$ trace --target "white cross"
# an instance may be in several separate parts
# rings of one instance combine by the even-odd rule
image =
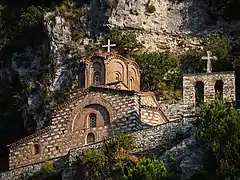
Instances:
[[[106,45],[101,46],[103,47],[107,47],[108,49],[108,53],[110,53],[110,47],[113,47],[117,45],[115,44],[110,44],[110,39],[108,39],[108,44]]]
[[[207,73],[211,73],[212,71],[212,64],[211,60],[217,60],[217,57],[215,56],[210,56],[213,54],[209,51],[207,51],[207,56],[202,57],[203,60],[207,60]]]

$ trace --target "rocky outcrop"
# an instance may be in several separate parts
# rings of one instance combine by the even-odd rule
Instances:
[[[195,175],[201,171],[203,167],[203,159],[205,151],[197,144],[195,134],[192,135],[192,136],[185,139],[175,146],[166,152],[162,156],[158,157],[158,161],[163,161],[168,171],[177,174],[181,180],[186,180],[190,179]]]
[[[201,42],[197,35],[219,31],[222,24],[223,23],[213,18],[208,12],[209,6],[203,1],[194,0],[192,1],[184,1],[175,3],[171,0],[145,0],[141,1],[129,0],[128,1],[122,0],[117,1],[115,0],[104,0],[99,2],[91,1],[89,5],[88,20],[88,28],[96,35],[98,35],[106,29],[106,27],[115,27],[127,30],[135,30],[139,41],[143,42],[146,50],[153,51],[163,51],[182,52],[182,50],[187,50],[191,48],[201,48]],[[149,12],[148,8],[151,5],[156,9]],[[109,10],[106,9],[106,4],[109,4]],[[98,9],[98,11],[94,10]]]
[[[70,75],[71,77],[71,71],[69,71],[68,67],[68,63],[65,62],[70,59],[68,58],[68,54],[64,51],[66,47],[70,45],[71,41],[71,32],[69,24],[66,22],[64,18],[57,16],[54,15],[54,13],[47,13],[45,16],[46,26],[48,31],[48,33],[50,40],[50,51],[55,67],[55,71],[54,75],[50,88],[51,91],[59,90],[64,81],[68,81],[68,76]],[[47,21],[46,19],[49,19],[52,15],[55,19],[52,21]],[[69,82],[64,82],[67,83]]]

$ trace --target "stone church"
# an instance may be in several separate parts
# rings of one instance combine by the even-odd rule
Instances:
[[[126,58],[115,53],[101,53],[81,62],[84,64],[79,71],[79,89],[72,91],[68,100],[52,109],[52,114],[51,125],[37,132],[14,143],[9,145],[9,168],[10,170],[35,164],[67,155],[72,150],[75,148],[87,147],[105,139],[116,136],[123,132],[143,131],[147,128],[158,128],[174,123],[170,115],[169,110],[176,114],[178,111],[174,108],[167,108],[163,105],[160,106],[152,92],[140,92],[140,73],[139,68],[134,59]],[[192,111],[194,115],[204,102],[210,102],[220,98],[225,100],[232,101],[236,101],[235,82],[235,72],[211,72],[210,63],[207,65],[208,69],[207,73],[193,74],[183,74],[183,104],[179,107],[182,111],[182,120],[190,117],[188,112]],[[208,54],[207,60],[210,61],[211,57]]]
[[[140,91],[140,73],[139,68],[134,59],[126,58],[115,53],[104,53],[93,56],[89,59],[84,61],[84,65],[79,73],[79,89],[71,92],[70,97],[65,103],[53,108],[52,113],[51,125],[29,136],[9,145],[9,168],[13,169],[45,161],[51,159],[66,155],[70,149],[88,145],[117,135],[123,132],[129,132],[141,130],[145,128],[154,126],[165,123],[169,121],[164,114],[159,105],[153,93]]]

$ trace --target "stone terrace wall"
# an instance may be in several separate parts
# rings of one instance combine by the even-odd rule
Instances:
[[[215,99],[215,91],[214,86],[217,80],[222,80],[224,84],[223,87],[223,98],[230,101],[234,101],[236,100],[235,89],[235,73],[233,72],[214,72],[212,73],[192,74],[187,74],[183,75],[183,98],[184,106],[187,107],[191,107],[195,106],[195,85],[197,81],[202,81],[204,84],[204,102],[209,102]]]
[[[52,125],[42,131],[38,132],[11,145],[10,146],[10,169],[12,169],[44,161],[66,155],[70,149],[81,146],[86,144],[86,137],[90,131],[96,135],[96,141],[101,141],[105,137],[119,134],[120,132],[131,131],[135,131],[141,128],[138,119],[139,109],[138,96],[131,92],[123,91],[119,92],[114,90],[94,89],[94,91],[88,92],[80,96],[75,96],[71,102],[67,102],[66,105],[55,110],[52,119]],[[104,107],[109,107],[110,121],[111,119],[110,125],[93,128],[82,129],[78,131],[72,131],[73,120],[75,116],[74,112],[78,114],[85,105],[92,104],[99,104],[103,103]],[[33,154],[33,148],[34,144],[38,144],[40,147],[40,154]]]
[[[29,175],[33,174],[37,172],[41,169],[43,163],[38,163],[40,164],[36,164],[24,167],[17,169],[16,169],[2,173],[0,173],[0,180],[18,180],[22,179],[25,175]]]
[[[148,150],[154,149],[170,143],[174,140],[182,136],[188,136],[192,135],[195,131],[195,126],[194,128],[193,122],[195,121],[195,117],[191,117],[185,117],[183,120],[179,121],[171,122],[160,125],[146,129],[139,131],[131,133],[135,140],[138,148],[135,152],[142,152]],[[90,149],[100,148],[102,144],[104,143],[100,142],[98,143],[80,148],[77,148],[70,150],[69,155],[69,160],[70,164],[71,164],[77,160],[77,157],[87,150]]]

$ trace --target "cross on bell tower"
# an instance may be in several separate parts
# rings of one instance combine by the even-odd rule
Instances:
[[[216,56],[212,56],[212,52],[208,51],[207,52],[207,56],[203,56],[202,58],[203,60],[207,60],[207,73],[211,73],[212,71],[212,64],[211,60],[217,60],[217,57]]]
[[[112,44],[110,43],[110,39],[108,39],[108,44],[106,45],[101,46],[103,47],[107,47],[108,49],[108,53],[110,53],[111,52],[110,47],[112,47],[116,46],[116,44]]]

